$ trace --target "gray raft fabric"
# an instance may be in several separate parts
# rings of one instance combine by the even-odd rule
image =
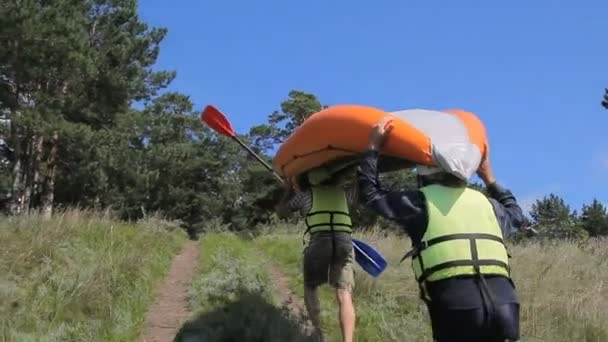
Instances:
[[[410,109],[390,112],[390,114],[403,120],[415,127],[430,137],[432,148],[432,157],[436,165],[445,171],[453,174],[465,180],[470,178],[476,172],[481,161],[481,152],[477,146],[470,140],[467,129],[463,122],[456,116],[449,113],[438,111],[418,109]]]

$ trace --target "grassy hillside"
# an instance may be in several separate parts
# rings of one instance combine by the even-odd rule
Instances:
[[[523,341],[608,341],[608,328],[605,323],[608,319],[608,260],[608,241],[595,241],[581,247],[567,242],[549,244],[531,243],[511,246],[512,261],[514,277],[522,305],[521,309]],[[270,260],[289,276],[291,289],[299,295],[303,295],[301,268],[302,249],[301,232],[295,232],[293,228],[277,228],[252,240],[241,240],[233,235],[209,235],[203,245],[204,256],[201,261],[205,268],[193,291],[199,312],[211,312],[205,305],[213,298],[215,313],[220,305],[227,305],[232,316],[227,322],[239,321],[238,314],[250,316],[234,295],[234,290],[226,291],[226,287],[272,290],[272,283],[265,270],[265,260]],[[357,341],[428,341],[431,334],[425,306],[419,300],[409,263],[397,264],[409,245],[408,241],[392,235],[367,234],[358,236],[380,250],[389,259],[389,268],[377,279],[373,279],[359,268],[356,277],[355,301],[357,312]],[[332,342],[340,339],[333,293],[326,286],[322,291],[324,328]],[[265,255],[267,259],[259,257],[255,255]],[[220,319],[216,324],[223,325]]]
[[[0,338],[4,341],[134,341],[139,333],[145,311],[152,298],[152,290],[169,266],[172,258],[186,237],[180,230],[159,220],[150,220],[134,225],[126,225],[101,216],[74,211],[70,211],[47,221],[36,215],[21,217],[0,217],[0,313]]]
[[[163,221],[153,219],[133,225],[122,224],[102,216],[73,211],[45,220],[38,216],[3,218],[0,223],[0,337],[4,341],[51,341],[66,340],[133,341],[139,334],[145,310],[152,300],[152,290],[164,273],[185,237],[181,231]],[[243,340],[285,341],[305,341],[300,328],[301,318],[293,316],[278,303],[276,269],[288,277],[287,286],[297,295],[302,296],[302,241],[299,227],[269,227],[256,237],[243,238],[231,233],[208,233],[201,238],[200,271],[191,287],[190,304],[195,314],[180,333],[180,337],[219,337]],[[562,242],[541,245],[537,242],[511,246],[513,272],[521,300],[523,341],[608,341],[608,309],[608,241],[595,240],[585,245]],[[409,264],[398,265],[398,261],[409,246],[409,241],[390,234],[371,233],[357,236],[380,250],[389,259],[389,268],[376,280],[357,268],[355,296],[358,341],[428,341],[430,334],[426,309],[419,299]],[[339,334],[334,296],[327,286],[321,293],[323,326],[329,341],[338,341]]]
[[[269,264],[250,241],[242,239],[231,233],[206,234],[201,240],[201,272],[192,285],[191,298],[191,306],[196,315],[184,326],[179,334],[178,341],[266,341],[270,342],[288,341],[292,342],[303,341],[303,335],[298,326],[301,320],[290,315],[288,311],[280,306],[275,295],[277,290],[269,271]]]
[[[380,278],[374,279],[357,266],[356,271],[356,281],[354,298],[357,314],[356,341],[427,341],[431,330],[426,321],[426,310],[422,303],[418,300],[417,287],[412,279],[406,265],[400,267],[395,265],[403,255],[406,245],[395,237],[384,238],[374,235],[359,236],[370,243],[384,254],[390,265]],[[301,270],[302,248],[301,234],[292,234],[289,229],[262,236],[256,239],[255,243],[273,258],[292,279],[291,286],[296,293],[303,296],[303,278]],[[327,335],[329,341],[340,341],[340,334],[337,318],[338,314],[333,292],[330,287],[324,286],[321,293],[321,300],[323,328]]]

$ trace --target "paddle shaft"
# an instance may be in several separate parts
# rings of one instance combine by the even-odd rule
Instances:
[[[263,160],[252,150],[245,144],[235,135],[231,137],[244,148],[261,163],[271,172],[272,172],[276,179],[277,178],[282,184],[283,180],[275,171],[274,171],[270,165],[269,165]]]

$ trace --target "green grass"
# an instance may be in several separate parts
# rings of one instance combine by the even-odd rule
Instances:
[[[152,300],[153,290],[167,270],[172,258],[186,238],[182,231],[165,221],[152,219],[133,225],[119,223],[109,218],[72,210],[46,221],[38,215],[0,218],[0,338],[4,341],[134,341],[140,333],[145,311]],[[231,233],[209,233],[201,239],[200,273],[196,276],[190,292],[190,304],[195,314],[179,333],[182,341],[206,336],[229,340],[304,341],[297,317],[292,317],[277,303],[275,283],[269,273],[270,261],[288,276],[291,290],[303,297],[301,232],[294,227],[273,227],[261,230],[256,238],[245,239]],[[594,240],[582,246],[567,242],[546,243],[530,242],[511,247],[513,274],[522,305],[521,313],[522,341],[576,341],[593,342],[608,341],[608,249],[608,240]],[[425,306],[421,303],[409,263],[397,264],[410,243],[405,239],[391,235],[369,233],[357,236],[374,246],[389,260],[389,268],[376,280],[357,266],[354,298],[357,312],[357,341],[429,341],[430,329]],[[333,291],[327,285],[321,289],[323,328],[329,341],[338,341],[340,334]]]
[[[409,341],[428,340],[427,335],[431,333],[425,318],[426,309],[419,303],[416,288],[410,286],[408,291],[408,279],[402,279],[402,272],[404,267],[389,267],[378,280],[366,274],[360,267],[356,265],[354,300],[356,308],[357,319],[356,336],[358,341],[378,341],[382,340],[399,341]],[[281,266],[283,271],[290,277],[290,286],[295,293],[303,297],[302,252],[303,247],[300,236],[287,233],[276,233],[258,237],[255,243],[277,263]],[[320,290],[322,326],[328,341],[340,341],[340,336],[337,306],[333,289],[325,284]],[[394,263],[399,260],[401,251],[392,240],[386,239],[372,242],[374,246],[382,251],[390,262]],[[370,236],[362,237],[366,241],[371,242]],[[386,253],[386,249],[397,253]]]
[[[201,270],[199,277],[195,278],[190,295],[190,304],[192,308],[199,310],[212,310],[236,299],[241,291],[245,291],[258,293],[270,300],[272,295],[271,288],[267,286],[271,280],[261,264],[254,263],[252,257],[253,253],[252,246],[232,233],[220,233],[218,234],[207,234],[201,241],[201,250],[199,263]]]
[[[172,258],[186,238],[182,231],[160,220],[152,220],[134,225],[119,223],[109,218],[78,211],[70,211],[46,220],[38,215],[15,217],[1,217],[0,222],[0,335],[3,341],[134,341],[139,334],[147,307],[151,302],[154,288],[167,270]]]
[[[191,308],[196,314],[182,328],[178,334],[178,341],[303,341],[307,339],[300,332],[298,319],[290,315],[287,310],[278,306],[275,300],[275,289],[265,263],[251,243],[229,233],[212,233],[204,236],[201,242],[201,272],[193,281],[190,297]]]
[[[550,245],[534,243],[511,246],[513,273],[522,306],[521,315],[522,341],[578,341],[593,342],[608,341],[608,309],[608,240],[594,241],[583,247],[567,242],[560,242]],[[372,233],[357,236],[378,249],[388,260],[389,266],[379,278],[374,279],[357,266],[354,298],[357,314],[356,341],[430,341],[431,332],[426,308],[418,296],[418,288],[414,280],[409,261],[397,264],[409,246],[409,241],[396,236]],[[303,281],[301,269],[302,251],[301,236],[284,229],[260,236],[253,242],[275,261],[291,279],[290,286],[299,295],[303,295]],[[339,327],[337,319],[337,309],[332,289],[325,285],[321,292],[323,328],[331,341],[339,341]]]

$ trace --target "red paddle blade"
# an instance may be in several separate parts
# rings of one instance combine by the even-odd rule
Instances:
[[[207,105],[201,114],[200,120],[205,123],[218,133],[226,136],[233,137],[236,135],[232,128],[230,123],[224,115],[218,109],[211,105]]]

